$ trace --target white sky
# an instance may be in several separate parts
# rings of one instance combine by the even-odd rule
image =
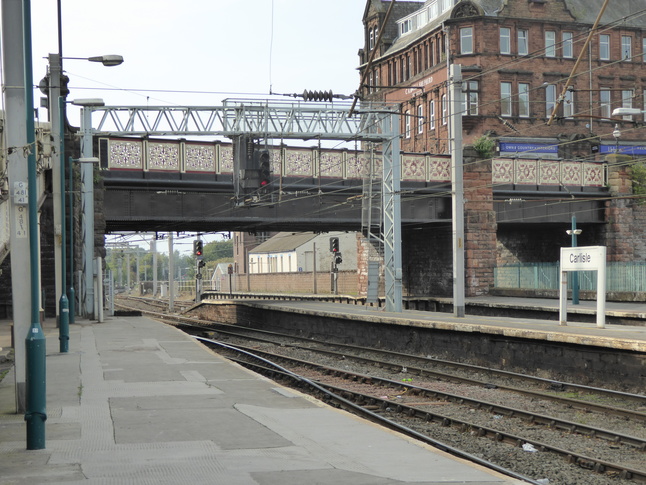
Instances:
[[[183,2],[166,0],[62,0],[63,57],[86,57],[108,54],[118,54],[124,56],[124,63],[116,68],[80,60],[63,60],[64,71],[70,78],[70,99],[101,98],[110,106],[137,105],[157,105],[218,106],[223,99],[275,93],[301,93],[305,90],[331,90],[336,94],[352,94],[358,89],[358,50],[363,46],[363,16],[366,0],[327,0],[320,2],[309,0],[188,0]],[[34,85],[46,75],[47,55],[58,51],[56,0],[31,0]],[[192,250],[192,236],[178,241],[177,249],[184,253]],[[78,127],[78,112],[69,109],[69,120]],[[158,249],[167,253],[167,241],[159,241]],[[39,119],[46,120],[47,114],[42,108]],[[136,245],[142,236],[134,236],[130,240]],[[203,94],[190,94],[185,91],[199,91]],[[37,90],[35,107],[41,95]],[[205,236],[206,241],[214,240],[214,236]]]
[[[80,60],[64,60],[64,68],[71,79],[71,98],[102,97],[108,105],[219,105],[224,98],[269,93],[270,89],[279,93],[300,93],[304,90],[331,90],[340,94],[352,94],[358,87],[358,51],[363,42],[362,17],[366,2],[361,0],[315,2],[311,0],[189,0],[182,2],[166,0],[113,0],[109,2],[92,0],[62,0],[63,56],[86,57],[105,54],[121,54],[125,60],[121,66],[107,68],[99,64]],[[46,55],[57,51],[56,0],[31,0],[32,14],[34,77],[35,84],[46,74]],[[200,91],[214,94],[186,94],[179,91]],[[154,92],[145,90],[178,91],[173,92]]]

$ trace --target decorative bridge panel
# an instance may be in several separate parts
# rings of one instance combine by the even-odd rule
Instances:
[[[100,144],[108,150],[102,149],[102,166],[114,170],[132,170],[178,172],[232,174],[234,169],[232,144],[219,142],[204,143],[179,140],[140,140],[121,138],[102,138]],[[360,179],[368,175],[372,159],[374,177],[381,178],[382,159],[376,151],[374,157],[368,152],[344,149],[340,150],[281,146],[270,148],[271,168],[275,175],[294,177],[326,177],[350,179]],[[497,158],[492,161],[492,179],[494,184],[543,185],[559,185],[601,187],[606,183],[605,163],[570,161]],[[402,180],[414,182],[445,183],[451,180],[451,157],[445,156],[406,153],[401,155],[402,167]]]
[[[600,187],[606,184],[605,164],[601,162],[591,162],[544,160],[512,159],[499,158],[492,161],[492,180],[494,184],[500,184],[509,185],[513,184],[524,185],[554,185]]]

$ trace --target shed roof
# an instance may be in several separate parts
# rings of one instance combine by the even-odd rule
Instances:
[[[285,252],[295,250],[304,244],[317,237],[317,233],[304,233],[280,232],[255,248],[249,252],[249,254]]]

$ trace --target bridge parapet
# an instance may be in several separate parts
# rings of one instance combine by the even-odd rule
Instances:
[[[153,172],[233,175],[233,144],[219,141],[209,142],[178,140],[103,137],[99,142],[102,167],[113,171],[128,170],[144,172]],[[499,185],[559,185],[586,187],[601,187],[607,184],[606,163],[568,160],[494,158],[492,162],[492,183]],[[312,147],[289,147],[282,145],[269,148],[273,174],[285,177],[331,178],[361,180],[369,174],[371,152],[359,150],[331,149]],[[450,183],[450,157],[446,155],[432,155],[424,153],[403,153],[401,157],[402,163],[402,181],[436,183]],[[381,173],[382,157],[377,151],[374,158],[374,173]]]
[[[115,137],[101,137],[99,141],[101,163],[102,168],[116,171],[123,170],[127,171],[232,175],[234,170],[233,153],[233,144],[219,141],[205,142],[180,140],[146,139]],[[361,180],[369,174],[370,161],[372,156],[370,152],[360,150],[332,149],[313,147],[289,147],[283,145],[269,147],[272,170],[274,174],[286,177],[328,178]],[[446,155],[412,154],[402,154],[402,180],[445,183],[450,181],[450,157]],[[380,174],[382,170],[382,155],[376,151],[373,161],[373,172]]]

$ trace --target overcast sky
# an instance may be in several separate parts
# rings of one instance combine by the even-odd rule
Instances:
[[[63,57],[86,57],[105,54],[121,54],[124,58],[124,65],[108,68],[81,60],[64,60],[64,68],[71,79],[71,98],[102,97],[108,105],[219,105],[224,98],[270,93],[299,93],[305,90],[332,90],[336,93],[351,94],[358,88],[358,52],[363,40],[362,16],[366,0],[313,2],[309,0],[189,0],[182,2],[166,0],[113,0],[109,2],[92,0],[62,0]],[[34,75],[35,84],[46,74],[46,55],[57,51],[56,0],[32,0],[32,16]],[[207,92],[213,94],[190,94],[185,91]]]
[[[308,0],[189,0],[182,2],[166,0],[62,0],[63,57],[86,57],[108,54],[118,54],[124,56],[124,63],[116,68],[80,60],[63,60],[64,70],[70,78],[70,99],[101,98],[110,106],[137,105],[154,105],[219,106],[223,99],[275,93],[300,93],[304,90],[330,90],[338,94],[353,94],[359,86],[358,51],[363,45],[362,17],[366,0],[327,0],[323,2]],[[34,84],[46,75],[47,55],[58,51],[56,0],[31,0]],[[179,251],[191,252],[193,235],[177,240]],[[70,108],[69,116],[71,124],[79,126],[78,112]],[[47,120],[47,112],[41,108],[39,118]],[[158,245],[159,250],[167,252],[166,241]],[[141,236],[128,238],[137,244]]]

